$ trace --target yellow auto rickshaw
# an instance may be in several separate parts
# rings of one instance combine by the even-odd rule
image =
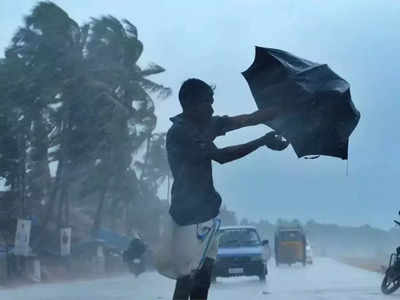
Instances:
[[[306,239],[304,231],[301,227],[279,227],[275,234],[275,257],[276,265],[279,266],[279,264],[286,264],[291,265],[298,262],[302,263],[305,267],[306,263]]]

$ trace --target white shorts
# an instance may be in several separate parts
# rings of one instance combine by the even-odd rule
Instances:
[[[174,279],[191,274],[201,268],[206,257],[216,259],[218,247],[216,236],[220,223],[220,219],[215,219],[195,225],[181,226],[175,223],[169,215],[162,226],[160,242],[155,253],[156,267],[159,273],[167,277]]]

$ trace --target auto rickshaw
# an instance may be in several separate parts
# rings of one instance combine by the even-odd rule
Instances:
[[[304,231],[301,227],[279,227],[275,234],[275,257],[276,265],[279,266],[279,264],[286,264],[291,265],[298,262],[302,263],[304,267],[306,264],[306,239]]]

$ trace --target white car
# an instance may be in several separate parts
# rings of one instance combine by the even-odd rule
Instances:
[[[265,281],[268,272],[267,265],[267,260],[270,255],[268,240],[261,240],[256,228],[251,226],[231,226],[229,227],[221,227],[219,231],[219,245],[217,258],[214,269],[212,279],[215,283],[216,277],[250,276],[258,276],[261,281]]]

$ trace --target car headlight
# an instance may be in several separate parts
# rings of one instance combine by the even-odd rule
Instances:
[[[260,255],[255,255],[251,256],[250,261],[264,261],[265,259],[264,255],[262,254],[258,254]]]

